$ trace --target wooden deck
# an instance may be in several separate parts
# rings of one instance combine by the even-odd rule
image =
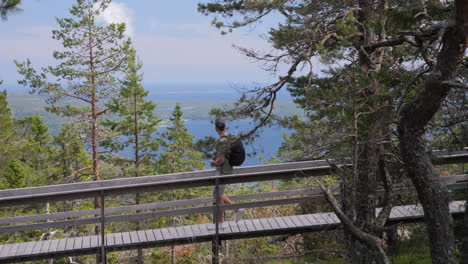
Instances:
[[[225,222],[225,228],[220,231],[220,239],[224,240],[278,235],[285,234],[294,234],[306,232],[313,232],[341,228],[340,222],[334,213],[319,213],[315,214],[299,215],[257,219],[246,219],[239,222]],[[215,230],[208,230],[208,224],[197,225],[118,233],[106,234],[106,248],[107,252],[140,248],[145,248],[197,243],[211,241],[215,235]],[[100,249],[100,236],[85,236],[51,240],[0,245],[0,263],[9,263],[40,259],[44,259],[92,254],[96,254]],[[415,221],[421,221],[423,217],[422,207],[418,205],[408,205],[393,207],[389,223]],[[453,215],[464,214],[464,201],[455,201],[450,204],[450,210]]]

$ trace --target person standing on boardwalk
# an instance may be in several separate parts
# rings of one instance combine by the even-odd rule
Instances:
[[[231,141],[229,137],[229,134],[226,129],[226,125],[224,121],[218,119],[215,123],[215,129],[219,136],[220,137],[217,143],[216,148],[216,155],[214,159],[210,161],[211,167],[216,167],[216,175],[228,175],[233,173],[233,168],[229,161],[231,152]],[[226,187],[227,185],[223,184],[219,186],[219,195],[218,202],[220,205],[227,204],[233,204],[229,197],[224,195]],[[243,213],[243,209],[237,209],[236,212],[236,221],[240,220]],[[224,211],[220,210],[218,217],[219,223],[223,223],[224,219],[223,220]],[[213,189],[213,196],[216,200],[215,186]]]

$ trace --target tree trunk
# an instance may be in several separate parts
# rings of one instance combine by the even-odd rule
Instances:
[[[140,161],[139,150],[139,133],[138,110],[137,97],[136,92],[135,92],[133,96],[134,110],[133,108],[134,120],[134,126],[133,130],[134,142],[134,159],[135,177],[139,176]],[[144,262],[143,254],[143,250],[139,247],[137,251],[138,252],[137,261],[139,264],[143,264]],[[135,198],[135,204],[140,204],[140,200],[141,196],[140,193],[136,193]],[[137,220],[137,230],[140,230],[142,225],[142,221],[141,220]],[[136,211],[137,214],[141,211]]]
[[[424,139],[425,127],[437,111],[449,92],[450,87],[442,82],[454,79],[463,58],[468,40],[468,20],[468,0],[455,0],[456,12],[456,24],[449,25],[445,30],[442,39],[442,48],[438,55],[436,64],[425,83],[413,99],[403,106],[399,114],[398,130],[401,155],[409,176],[417,190],[419,198],[424,210],[430,244],[432,263],[455,263],[455,250],[453,228],[453,222],[448,208],[449,197],[445,186],[441,181],[426,152]],[[468,252],[463,252],[462,259],[466,257]]]
[[[355,128],[354,156],[353,160],[354,166],[353,176],[347,178],[342,188],[342,192],[348,197],[343,197],[343,207],[346,214],[353,224],[364,232],[374,235],[376,198],[377,182],[379,178],[379,160],[381,153],[378,140],[382,130],[379,126],[381,122],[369,118],[365,121],[367,128],[358,127],[358,119],[359,113],[355,112]],[[365,26],[370,19],[375,19],[376,5],[375,1],[365,0],[359,0],[359,6],[361,10],[358,14],[358,20],[362,26],[358,29],[362,34],[361,41],[355,46],[358,51],[359,65],[363,73],[367,73],[371,70],[378,71],[380,67],[384,53],[383,49],[376,50],[373,54],[369,54],[362,48],[369,44],[375,42],[377,37],[375,33],[369,28]],[[346,227],[343,229],[349,254],[349,261],[354,264],[364,264],[373,262],[375,259],[375,252],[366,245],[357,240]],[[363,92],[360,96],[367,97],[367,92]],[[386,6],[386,1],[382,1],[382,5]],[[379,116],[377,120],[384,118]],[[369,132],[361,131],[364,129]]]
[[[94,59],[93,48],[93,44],[92,31],[90,27],[89,32],[89,57],[90,61],[89,65],[90,74],[91,96],[91,138],[92,150],[93,170],[94,180],[96,181],[100,180],[99,169],[99,161],[98,138],[98,122],[96,90],[96,80]],[[95,209],[101,208],[101,197],[96,196],[94,201],[94,205]],[[96,223],[95,228],[95,233],[98,234],[100,233],[100,225]]]

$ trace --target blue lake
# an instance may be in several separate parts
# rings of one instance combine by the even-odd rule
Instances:
[[[260,165],[259,158],[261,156],[268,159],[272,156],[276,156],[277,152],[283,141],[283,134],[292,132],[285,128],[274,126],[272,127],[262,128],[262,130],[259,137],[255,138],[252,144],[245,145],[246,153],[252,155],[246,157],[243,166]],[[207,136],[218,137],[213,124],[208,120],[187,120],[186,125],[190,133],[194,135],[195,140],[201,139]],[[227,122],[227,130],[232,135],[236,135],[236,133],[246,132],[253,128],[254,124],[249,121],[237,121],[233,122]]]
[[[258,159],[262,156],[269,160],[272,156],[276,156],[277,152],[283,141],[283,133],[290,133],[290,130],[276,126],[268,128],[263,128],[258,137],[254,140],[252,144],[244,144],[247,156],[242,166],[250,166],[264,164]],[[194,135],[194,142],[207,136],[218,138],[218,135],[214,129],[214,125],[208,120],[187,120],[185,124],[190,134]],[[232,135],[236,135],[237,133],[246,132],[253,128],[254,124],[248,121],[236,121],[232,122],[227,122],[227,130]],[[130,157],[133,153],[132,149],[130,148],[117,153],[120,155]],[[160,127],[157,132],[164,132],[166,128]],[[208,159],[206,168],[209,168]]]

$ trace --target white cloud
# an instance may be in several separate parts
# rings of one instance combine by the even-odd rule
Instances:
[[[133,9],[129,8],[125,3],[111,2],[107,8],[97,17],[97,21],[101,23],[107,24],[116,23],[126,23],[126,35],[130,36],[132,37],[134,32],[133,27]]]

